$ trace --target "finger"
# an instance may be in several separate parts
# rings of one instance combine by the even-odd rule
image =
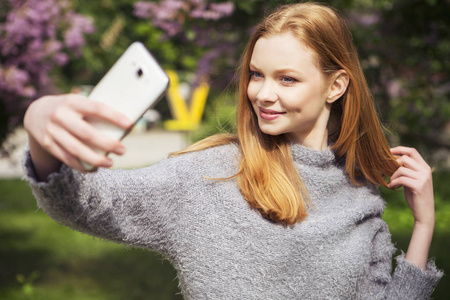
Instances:
[[[81,114],[86,117],[96,117],[109,122],[124,129],[127,129],[131,127],[133,123],[126,115],[118,111],[103,103],[85,98],[80,96],[76,96],[68,98],[67,103],[69,106]]]
[[[94,168],[91,170],[86,170],[85,166],[83,165],[79,159],[72,155],[68,152],[61,148],[61,155],[64,156],[64,160],[68,162],[65,163],[72,168],[82,172],[90,172],[98,170],[96,169],[98,168]],[[105,167],[110,167],[114,164],[110,158],[105,158],[109,161],[109,165],[105,164],[101,167],[107,168]]]
[[[388,188],[393,189],[403,186],[409,188],[411,188],[415,186],[416,180],[405,176],[401,176],[393,180],[388,184]]]
[[[404,155],[397,159],[397,161],[401,166],[417,171],[422,171],[424,170],[424,166],[423,166],[415,160],[412,158],[406,155]]]
[[[62,121],[62,125],[66,128],[70,127],[69,132],[87,145],[94,148],[110,153],[114,153],[118,155],[121,155],[125,153],[125,148],[122,143],[118,140],[113,139],[97,129],[89,123],[83,120],[80,120],[75,127],[70,121]]]
[[[392,181],[403,176],[411,178],[417,180],[419,176],[418,176],[417,172],[408,168],[404,167],[401,167],[397,169],[392,176],[391,175],[390,181]]]
[[[48,144],[47,150],[55,157],[63,163],[72,168],[80,171],[84,171],[84,169],[77,158],[65,150],[64,150],[62,146],[52,139],[51,142],[46,143]]]
[[[111,160],[107,158],[103,155],[95,151],[86,145],[81,142],[76,138],[68,132],[60,127],[54,126],[49,129],[54,141],[65,151],[74,157],[81,160],[86,162],[96,167],[111,167]],[[81,170],[84,170],[83,166]]]
[[[419,153],[415,148],[406,147],[402,146],[399,146],[391,149],[391,153],[395,155],[406,155],[412,158],[422,165],[428,165]]]
[[[120,141],[111,138],[98,130],[88,122],[82,119],[78,112],[70,109],[59,109],[54,115],[52,119],[56,126],[60,126],[82,142],[94,148],[102,150],[106,152],[111,152],[121,156],[125,152],[125,148]]]

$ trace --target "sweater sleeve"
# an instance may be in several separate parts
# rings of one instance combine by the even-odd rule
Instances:
[[[40,208],[48,215],[59,223],[88,234],[113,241],[151,249],[159,251],[167,255],[171,245],[171,233],[175,225],[177,201],[182,193],[182,183],[178,182],[175,167],[170,158],[156,165],[147,168],[132,170],[109,170],[101,169],[97,172],[84,174],[63,165],[59,172],[50,175],[45,182],[37,182],[33,165],[28,152],[24,162],[25,177],[31,188]]]
[[[361,291],[365,299],[385,299],[389,300],[408,299],[414,299],[418,300],[430,298],[433,291],[443,275],[443,272],[438,270],[433,261],[429,261],[425,271],[407,261],[403,254],[396,257],[397,265],[393,273],[391,275],[392,265],[392,256],[395,251],[391,241],[391,236],[387,224],[382,220],[382,225],[372,241],[372,250],[371,259],[367,275],[363,282]]]

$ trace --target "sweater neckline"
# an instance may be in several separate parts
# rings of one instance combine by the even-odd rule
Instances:
[[[336,157],[334,153],[329,146],[324,150],[317,150],[309,148],[300,144],[290,144],[291,151],[294,162],[306,165],[322,167],[327,166],[334,164]]]

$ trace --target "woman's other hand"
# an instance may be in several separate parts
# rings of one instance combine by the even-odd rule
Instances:
[[[429,165],[423,159],[416,149],[404,147],[397,147],[390,150],[392,154],[399,156],[397,160],[400,166],[392,176],[388,187],[392,189],[403,186],[405,197],[414,217],[414,225],[411,240],[405,257],[407,260],[425,270],[435,224],[435,216],[434,199],[432,177],[432,171]]]
[[[416,149],[404,147],[398,147],[391,149],[391,153],[400,157],[396,160],[400,165],[400,167],[391,177],[390,183],[388,185],[389,188],[395,188],[403,186],[406,200],[413,214],[415,222],[421,224],[434,225],[435,217],[433,188],[432,177],[432,171],[428,164],[423,159]]]
[[[114,140],[102,133],[85,121],[86,117],[100,118],[124,129],[128,129],[133,123],[124,115],[99,102],[91,100],[79,95],[68,94],[55,96],[45,96],[33,102],[27,110],[24,119],[24,126],[29,135],[30,153],[38,178],[43,181],[49,174],[58,170],[62,162],[75,169],[85,171],[80,160],[85,162],[95,167],[112,167],[112,160],[95,151],[96,149],[121,155],[126,151],[120,141]]]

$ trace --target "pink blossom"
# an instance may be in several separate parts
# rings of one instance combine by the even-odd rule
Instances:
[[[404,89],[400,81],[398,80],[391,80],[387,82],[386,86],[386,90],[390,98],[397,98],[401,96],[404,90]]]
[[[211,10],[215,11],[221,14],[221,16],[228,16],[232,14],[234,10],[234,3],[232,2],[223,2],[221,3],[214,3],[210,4],[210,6]]]
[[[66,64],[69,59],[68,52],[78,54],[85,42],[84,38],[85,34],[95,31],[91,20],[74,12],[68,0],[0,0],[9,2],[5,7],[9,7],[10,11],[2,12],[6,17],[0,21],[0,99],[5,105],[7,115],[20,115],[24,107],[22,103],[51,90],[52,84],[50,73],[55,67]],[[19,118],[14,118],[11,124],[15,126]],[[61,42],[61,36],[65,38]]]
[[[147,19],[155,26],[159,28],[163,31],[163,38],[167,39],[175,37],[190,43],[195,43],[196,47],[202,47],[202,53],[197,63],[197,78],[203,78],[211,69],[216,59],[224,59],[232,54],[236,41],[234,37],[221,31],[224,27],[219,28],[212,23],[229,16],[234,12],[235,7],[232,1],[214,3],[210,0],[160,0],[159,2],[147,1],[140,1],[135,4],[134,9],[135,15],[143,19]]]

